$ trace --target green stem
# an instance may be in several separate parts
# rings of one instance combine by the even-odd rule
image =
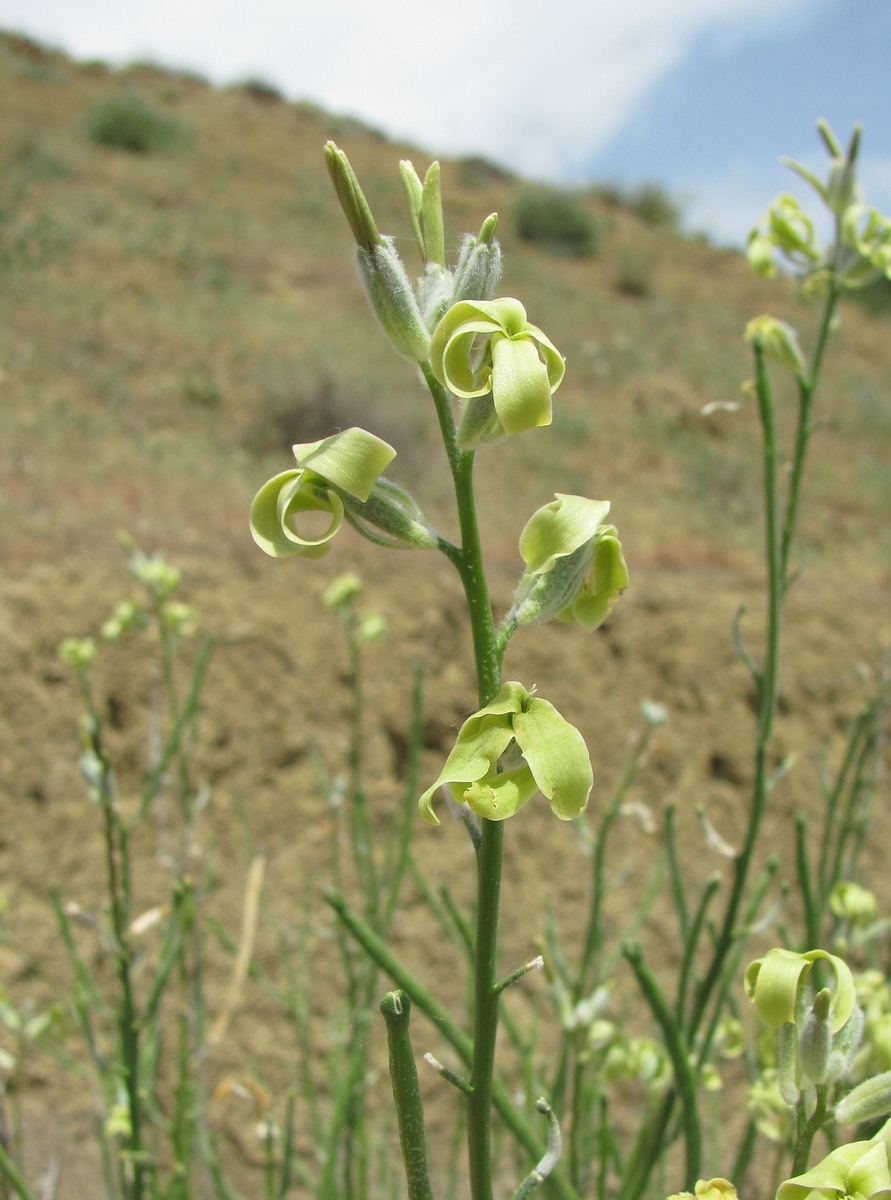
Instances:
[[[477,858],[477,919],[474,972],[473,1051],[468,1102],[468,1151],[471,1200],[492,1200],[491,1151],[491,1115],[493,1078],[500,992],[497,977],[497,942],[504,834],[502,823],[482,820]],[[427,364],[421,366],[435,404],[453,479],[461,536],[460,552],[451,558],[461,577],[467,603],[473,644],[480,707],[489,704],[501,686],[500,654],[483,560],[473,485],[474,453],[458,449],[449,395],[435,378]]]
[[[808,447],[812,430],[810,416],[812,401],[819,378],[841,289],[835,279],[831,275],[826,302],[808,377],[799,381],[798,417],[790,476],[788,500],[783,524],[781,557],[783,591],[789,585],[789,560],[796,527],[799,501]]]
[[[816,1100],[814,1110],[809,1120],[800,1123],[796,1143],[792,1168],[792,1176],[796,1176],[806,1171],[813,1141],[815,1136],[826,1120],[827,1108],[827,1087],[823,1085],[816,1088]]]
[[[426,1142],[423,1111],[417,1073],[409,1030],[411,1002],[407,992],[396,990],[386,994],[379,1005],[387,1027],[390,1075],[398,1121],[401,1150],[406,1172],[409,1200],[433,1200],[427,1168]]]
[[[349,907],[342,894],[329,890],[324,897],[357,942],[390,978],[396,986],[409,994],[415,1007],[421,1010],[451,1046],[465,1065],[472,1065],[474,1050],[471,1040],[455,1023],[447,1012],[412,974],[371,927]],[[501,1084],[493,1084],[492,1103],[508,1130],[534,1161],[542,1157],[543,1149],[540,1140]],[[578,1193],[560,1172],[556,1171],[548,1178],[548,1184],[557,1200],[580,1200]]]
[[[643,994],[662,1032],[674,1071],[675,1085],[680,1096],[685,1143],[685,1175],[691,1187],[700,1174],[701,1156],[701,1135],[696,1098],[696,1079],[679,1022],[670,1009],[652,973],[645,962],[639,944],[631,943],[623,948],[625,956],[634,971]]]

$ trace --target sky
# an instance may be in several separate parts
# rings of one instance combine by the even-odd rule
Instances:
[[[82,59],[99,58],[120,66],[139,58],[198,71],[219,85],[259,76],[292,99],[310,99],[338,113],[353,115],[434,155],[480,154],[532,178],[577,186],[608,182],[630,189],[646,181],[662,183],[684,205],[687,228],[706,231],[719,243],[740,245],[770,200],[781,190],[804,191],[777,159],[792,157],[823,173],[825,160],[814,128],[817,117],[827,118],[845,143],[856,120],[864,123],[861,176],[867,201],[891,213],[891,0],[539,0],[438,0],[94,0],[0,0],[0,27],[25,32]]]

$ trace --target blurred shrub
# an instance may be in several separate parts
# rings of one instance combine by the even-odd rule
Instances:
[[[284,98],[282,91],[274,84],[267,81],[261,77],[251,76],[237,83],[235,87],[248,95],[253,99],[261,103],[272,104],[283,102]]]
[[[643,184],[628,196],[627,205],[630,211],[650,225],[676,229],[680,225],[682,213],[681,208],[662,185],[650,182]]]
[[[517,233],[522,239],[536,244],[546,249],[574,257],[588,257],[597,251],[598,231],[593,216],[567,192],[556,189],[537,187],[521,192],[514,206],[513,215]]]
[[[483,156],[477,155],[470,155],[459,159],[457,164],[459,179],[462,185],[471,188],[483,188],[506,184],[515,179],[515,175],[505,167]]]
[[[179,122],[149,107],[137,96],[122,96],[107,99],[94,106],[87,114],[85,127],[87,136],[96,143],[136,153],[144,154],[166,149],[179,140],[182,134],[182,128]]]
[[[616,291],[623,295],[633,298],[645,298],[653,293],[653,275],[656,263],[654,255],[641,250],[623,252],[619,257],[617,273],[614,284]]]
[[[656,183],[648,182],[631,191],[627,190],[614,183],[599,184],[590,191],[591,197],[604,207],[629,212],[651,225],[676,229],[680,226],[682,215],[682,208],[663,186]]]

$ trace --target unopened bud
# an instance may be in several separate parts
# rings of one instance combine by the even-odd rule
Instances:
[[[83,638],[69,637],[62,642],[59,648],[59,656],[65,665],[75,670],[82,670],[91,663],[95,655],[95,641],[91,638]]]
[[[363,536],[374,543],[390,548],[437,548],[440,540],[414,499],[403,489],[388,479],[380,477],[366,501],[359,501],[341,492],[346,520]]]
[[[811,1010],[806,1017],[800,1037],[798,1050],[800,1067],[804,1075],[815,1083],[822,1083],[826,1080],[832,1046],[832,1033],[830,1021],[831,994],[828,988],[823,988],[815,997]]]
[[[368,249],[360,247],[357,253],[361,277],[371,306],[381,325],[396,350],[412,362],[424,362],[429,356],[430,338],[411,284],[401,260],[394,247],[392,237],[380,238],[377,244]]]
[[[799,379],[804,380],[808,371],[794,329],[786,323],[766,314],[762,314],[749,321],[745,331],[745,339],[752,343],[759,343],[765,356],[778,362],[794,372]]]
[[[350,226],[357,244],[360,248],[370,252],[381,240],[370,208],[356,176],[345,153],[339,149],[332,140],[325,145],[325,156],[330,175],[342,208]]]
[[[864,1081],[845,1096],[836,1107],[835,1114],[836,1120],[844,1124],[856,1124],[876,1118],[891,1112],[891,1071],[887,1071]]]
[[[477,239],[469,236],[464,239],[454,273],[452,296],[453,303],[465,300],[488,300],[494,295],[501,273],[501,249],[494,236],[498,215],[492,214],[484,224]]]

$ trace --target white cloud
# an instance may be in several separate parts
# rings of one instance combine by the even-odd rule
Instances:
[[[0,24],[29,30],[82,56],[124,61],[140,56],[204,71],[219,83],[258,73],[294,96],[312,98],[338,111],[355,113],[392,133],[444,153],[481,152],[534,176],[570,178],[620,133],[653,87],[688,56],[697,40],[707,36],[738,46],[820,7],[817,0],[613,0],[454,0],[448,4],[409,0],[380,0],[373,5],[352,0],[323,0],[310,8],[303,0],[63,0],[0,0]]]

